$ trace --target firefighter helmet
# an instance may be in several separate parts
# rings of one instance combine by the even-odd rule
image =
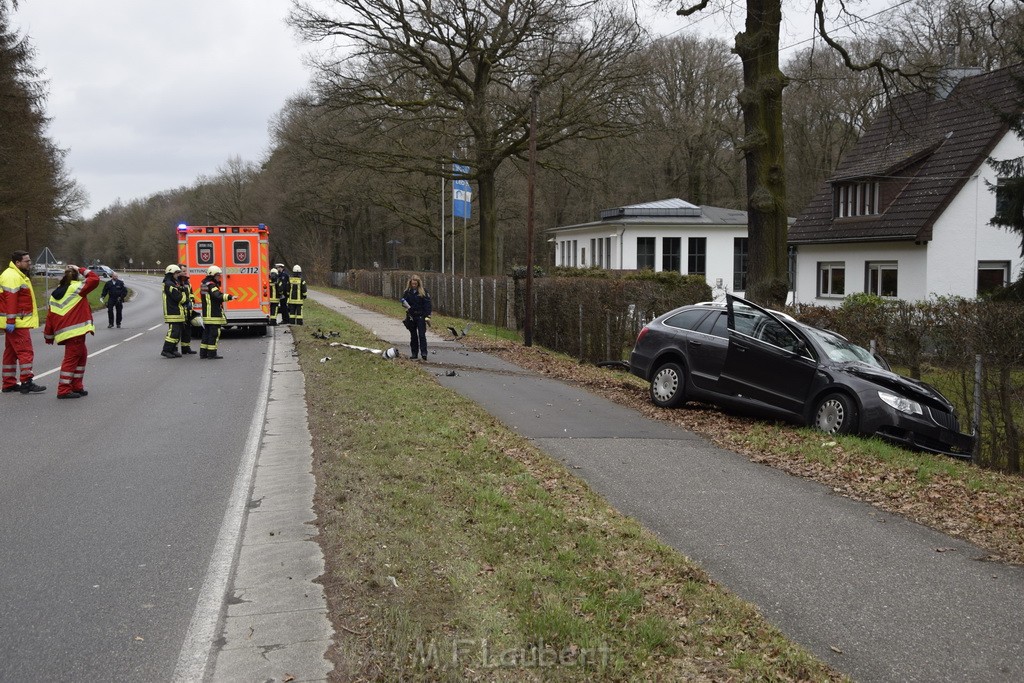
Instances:
[[[207,270],[207,275],[210,276],[221,274],[221,268],[215,265],[211,265]]]
[[[180,267],[175,264],[169,264],[165,270],[165,274],[175,274],[180,271]]]
[[[278,270],[275,266],[274,268],[271,268],[270,273],[274,275],[278,274]]]
[[[292,271],[295,273],[301,273],[302,271],[301,266],[297,265],[294,265]]]

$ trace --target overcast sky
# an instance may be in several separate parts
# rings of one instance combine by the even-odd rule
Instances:
[[[46,0],[22,0],[14,16],[16,27],[28,35],[36,50],[35,65],[45,70],[49,93],[47,112],[52,120],[48,133],[59,147],[69,150],[67,165],[71,174],[89,194],[88,217],[120,198],[124,202],[193,183],[200,174],[211,175],[232,156],[259,162],[270,146],[268,124],[288,98],[304,89],[310,74],[301,61],[308,48],[298,42],[284,20],[290,4],[287,0],[179,0],[157,3],[140,0],[98,0],[54,3]]]
[[[89,195],[88,217],[119,199],[126,202],[194,183],[199,175],[212,175],[233,156],[258,163],[271,146],[267,125],[288,99],[305,88],[310,75],[302,60],[313,48],[299,42],[284,21],[291,3],[287,0],[180,0],[158,3],[141,0],[22,0],[14,16],[16,25],[36,47],[35,65],[45,70],[49,85],[48,114],[52,120],[49,134],[59,147],[69,150],[68,170]],[[657,35],[684,31],[730,39],[742,25],[742,12],[729,25],[718,15],[683,18],[665,11],[648,15],[647,20]],[[788,23],[782,45],[800,44],[793,34],[810,31],[809,0],[798,0],[788,5],[800,29]],[[865,0],[871,5],[884,0]]]

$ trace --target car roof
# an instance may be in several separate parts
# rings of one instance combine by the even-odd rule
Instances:
[[[726,309],[728,305],[723,301],[705,301],[694,304],[692,306],[703,307],[712,307]],[[765,309],[789,322],[800,323],[795,318],[784,312],[772,309]]]

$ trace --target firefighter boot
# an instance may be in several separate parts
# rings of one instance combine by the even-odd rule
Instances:
[[[200,348],[199,354],[199,358],[202,359],[207,359],[208,357],[208,353],[207,349],[203,348]]]

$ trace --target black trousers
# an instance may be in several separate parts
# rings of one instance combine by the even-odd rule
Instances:
[[[215,355],[217,352],[218,343],[222,326],[219,324],[214,324],[206,323],[203,329],[202,338],[200,348],[204,355]]]
[[[168,323],[168,331],[165,337],[163,350],[167,351],[171,351],[175,350],[182,336],[184,324],[181,322],[175,322],[173,323]]]
[[[108,314],[108,325],[115,325],[115,311],[116,313],[116,324],[119,328],[122,323],[122,316],[123,304],[120,300],[116,301],[108,300],[107,306]]]
[[[410,342],[411,352],[411,357],[415,359],[418,355],[425,359],[428,355],[426,335],[426,320],[420,316],[412,319],[415,323],[415,328],[410,331],[411,338]]]

